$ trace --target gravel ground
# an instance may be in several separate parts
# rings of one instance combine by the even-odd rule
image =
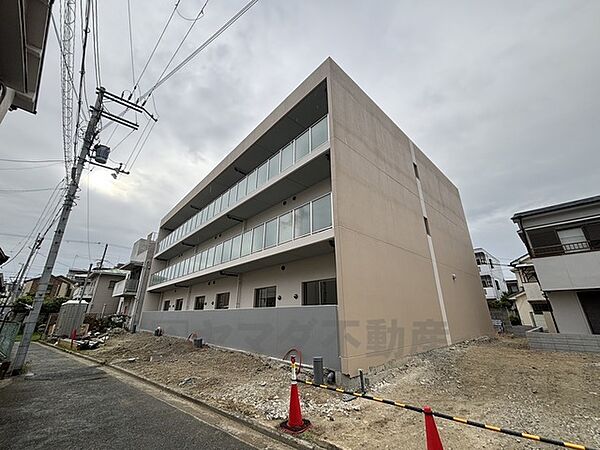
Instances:
[[[369,393],[403,402],[421,406],[426,404],[439,411],[542,436],[600,447],[600,354],[540,352],[527,349],[525,339],[504,337],[495,340],[482,339],[405,358],[369,374]],[[104,347],[86,353],[136,372],[231,412],[255,419],[267,425],[275,426],[286,417],[289,398],[289,369],[267,358],[214,348],[194,349],[191,344],[180,339],[139,333],[113,336]],[[314,423],[314,427],[302,436],[309,439],[314,436],[347,449],[376,448],[424,449],[423,419],[419,414],[366,400],[342,401],[340,394],[300,385],[303,415]],[[547,448],[551,446],[437,419],[438,428],[446,449],[484,448],[491,449],[526,449]]]

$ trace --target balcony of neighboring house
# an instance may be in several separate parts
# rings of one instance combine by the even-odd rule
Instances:
[[[213,236],[251,217],[275,204],[320,181],[330,177],[330,152],[326,86],[322,84],[309,94],[249,146],[244,146],[244,142],[214,170],[163,220],[155,258],[161,260],[168,260]]]
[[[217,276],[233,275],[324,254],[333,251],[333,237],[332,201],[330,192],[273,216],[249,229],[230,237],[215,241],[212,245],[185,259],[170,265],[151,275],[148,290],[152,292],[158,292],[172,288],[175,284],[179,286],[187,286],[213,279]]]
[[[600,288],[600,222],[589,222],[580,224],[567,224],[559,226],[538,228],[525,231],[530,247],[533,263],[542,288],[546,291]]]
[[[116,283],[113,289],[112,297],[132,297],[136,295],[139,284],[139,279],[126,279],[120,281]]]

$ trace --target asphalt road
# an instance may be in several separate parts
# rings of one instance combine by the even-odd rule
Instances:
[[[40,448],[71,449],[247,449],[253,448],[217,428],[212,427],[134,387],[120,381],[99,368],[85,364],[67,355],[32,344],[28,358],[32,362],[29,368],[35,375],[31,377],[19,377],[4,387],[0,386],[0,449],[36,449]]]

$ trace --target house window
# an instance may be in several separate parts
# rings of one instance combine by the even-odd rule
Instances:
[[[266,307],[275,307],[276,299],[276,286],[270,286],[272,287],[267,287],[255,289],[254,308]]]
[[[170,308],[170,300],[166,300],[163,305],[163,311],[168,311]]]
[[[337,298],[336,279],[327,279],[325,280],[320,280],[307,282],[303,283],[303,290],[302,305],[333,305],[337,304]]]
[[[183,298],[178,298],[180,299],[176,299],[175,308],[176,311],[178,311],[182,310],[183,306]]]
[[[195,297],[194,310],[204,310],[205,302],[205,296],[197,296]]]
[[[482,275],[481,278],[482,284],[484,288],[492,288],[493,286],[491,277],[488,275]]]
[[[231,293],[228,292],[224,293],[218,293],[216,296],[216,304],[215,309],[229,309],[229,302],[230,294]]]
[[[115,286],[116,285],[116,281],[115,280],[111,280],[108,285],[108,289],[112,290]],[[48,286],[51,287],[51,286],[52,285]]]

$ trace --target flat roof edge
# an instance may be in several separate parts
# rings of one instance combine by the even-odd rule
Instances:
[[[600,195],[594,196],[557,204],[548,206],[525,211],[515,213],[511,218],[512,221],[515,222],[519,219],[535,215],[558,211],[575,207],[584,206],[589,205],[595,203],[600,203]]]
[[[270,113],[230,152],[192,189],[160,220],[160,229],[179,211],[187,205],[221,173],[237,159],[241,155],[300,101],[329,76],[331,72],[331,65],[336,63],[329,57],[321,64],[307,77]]]

